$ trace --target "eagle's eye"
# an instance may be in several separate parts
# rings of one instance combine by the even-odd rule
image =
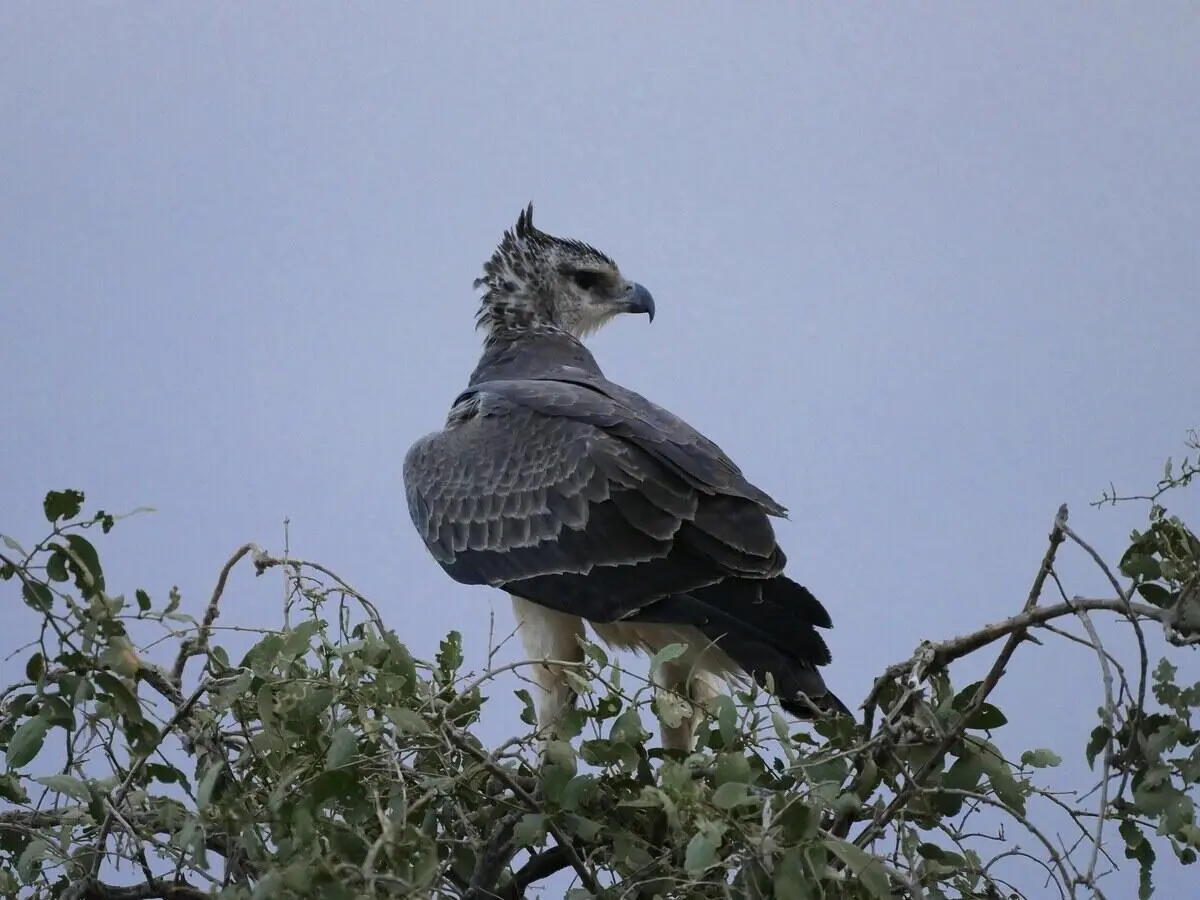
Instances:
[[[590,290],[596,286],[600,281],[602,276],[597,272],[590,270],[577,270],[572,273],[571,278],[578,287],[584,290]]]

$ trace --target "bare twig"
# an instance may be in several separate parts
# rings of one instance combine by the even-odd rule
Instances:
[[[1101,670],[1104,695],[1103,717],[1109,732],[1108,748],[1104,756],[1104,767],[1100,785],[1100,793],[1093,845],[1087,870],[1079,877],[1079,883],[1091,887],[1095,887],[1095,875],[1101,852],[1104,826],[1107,818],[1109,773],[1114,753],[1116,728],[1115,723],[1117,712],[1113,689],[1114,680],[1108,658],[1099,635],[1087,611],[1079,609],[1078,616],[1095,646]]]
[[[1122,589],[1112,570],[1094,548],[1064,524],[1064,533],[1090,556],[1106,578],[1121,600],[1121,611],[1130,622],[1133,628],[1139,651],[1139,675],[1137,696],[1133,708],[1129,729],[1130,733],[1137,735],[1145,706],[1149,667],[1148,651],[1143,630],[1138,619],[1138,609],[1132,601],[1135,586],[1131,584],[1128,589]],[[1132,775],[1132,769],[1128,766],[1122,766],[1121,780],[1116,796],[1122,797]],[[1158,614],[1152,617],[1161,619],[1162,615],[1173,614],[1173,611],[1164,611],[1155,609]]]
[[[92,878],[97,877],[104,858],[104,847],[116,819],[117,811],[143,767],[153,753],[157,750],[158,741],[155,746],[145,751],[132,763],[126,776],[111,798],[111,804],[102,823],[96,842],[97,854],[92,866]],[[211,687],[211,681],[205,680],[176,711],[173,717],[160,732],[159,742],[184,720],[200,697]]]
[[[285,558],[277,558],[258,550],[255,555],[254,562],[257,574],[261,574],[270,568],[281,566],[289,568],[298,573],[307,568],[320,573],[336,582],[337,589],[354,598],[367,612],[373,623],[381,633],[387,631],[382,618],[374,604],[329,568],[314,562],[289,557]]]
[[[252,552],[262,554],[254,543],[247,543],[240,547],[223,566],[205,612],[195,639],[182,640],[179,652],[172,669],[172,677],[177,685],[181,685],[183,673],[188,660],[194,656],[204,655],[207,651],[213,624],[218,616],[220,600],[225,588],[228,577],[233,567],[247,554]]]
[[[974,791],[939,786],[933,789],[921,788],[921,790],[931,790],[942,795],[951,795],[967,798],[977,803],[987,805],[999,809],[1012,818],[1041,843],[1048,853],[1050,862],[1061,880],[1058,885],[1061,894],[1065,897],[1070,890],[1071,880],[1066,868],[1061,854],[1047,836],[1022,813],[999,800],[988,795]]]

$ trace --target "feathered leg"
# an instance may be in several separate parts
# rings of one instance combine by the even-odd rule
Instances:
[[[517,629],[528,660],[551,660],[565,662],[581,662],[585,656],[579,639],[584,635],[584,626],[581,618],[551,610],[514,595],[512,599]],[[564,711],[573,706],[576,694],[563,674],[563,666],[541,665],[532,666],[533,679],[538,686],[537,711],[538,725],[546,741],[553,736],[555,724]]]
[[[662,725],[662,744],[664,749],[688,752],[694,750],[695,732],[700,720],[707,712],[712,712],[714,699],[721,694],[721,689],[715,676],[708,673],[696,672],[687,654],[679,659],[664,664],[660,673],[660,689],[674,692],[688,701],[688,708],[684,710],[683,718],[677,726]]]

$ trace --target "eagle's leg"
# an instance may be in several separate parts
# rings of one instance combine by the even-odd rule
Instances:
[[[584,634],[584,625],[580,618],[549,609],[514,595],[512,599],[517,628],[527,660],[553,660],[572,663],[583,661],[584,655],[580,639]],[[547,740],[553,736],[553,729],[560,716],[574,704],[577,695],[564,675],[562,666],[540,664],[532,666],[533,677],[538,687],[537,708],[538,725]]]
[[[677,693],[689,702],[689,708],[685,711],[682,719],[676,727],[662,723],[662,744],[664,749],[688,752],[694,750],[695,732],[701,718],[713,708],[713,702],[721,692],[714,676],[695,670],[693,662],[689,659],[690,653],[680,658],[662,665],[660,688]]]

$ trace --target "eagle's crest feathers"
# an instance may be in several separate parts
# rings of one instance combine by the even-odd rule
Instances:
[[[474,281],[475,288],[484,290],[476,320],[488,341],[514,331],[557,330],[581,337],[593,331],[621,312],[652,312],[652,305],[646,308],[649,293],[625,280],[611,257],[583,241],[556,237],[536,228],[531,203],[520,214],[514,227],[505,231],[502,240],[483,267],[484,275]],[[636,288],[636,302],[631,302]]]

